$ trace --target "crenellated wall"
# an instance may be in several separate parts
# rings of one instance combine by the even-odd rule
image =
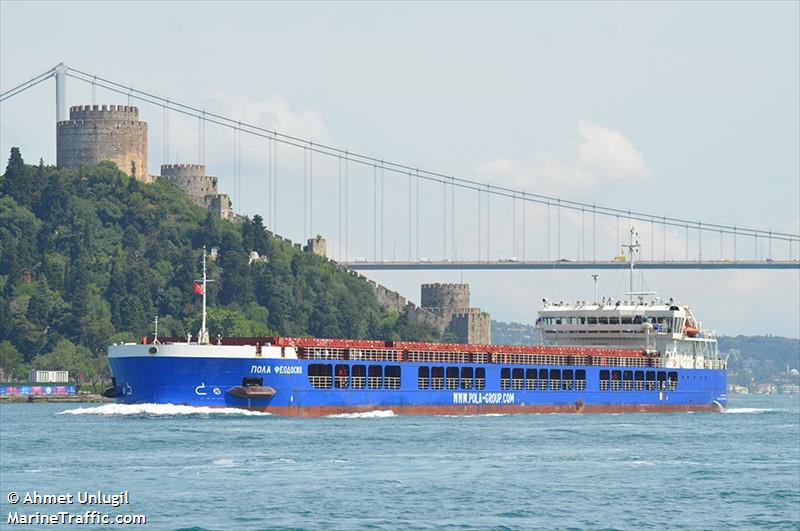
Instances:
[[[90,165],[105,161],[114,162],[121,171],[141,181],[150,182],[150,177],[147,170],[147,123],[138,120],[138,109],[132,106],[112,105],[85,105],[70,107],[70,120],[57,122],[57,165],[61,168],[76,169],[83,165]]]

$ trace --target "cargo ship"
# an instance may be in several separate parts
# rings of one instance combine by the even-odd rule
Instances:
[[[399,341],[272,337],[229,338],[209,336],[206,327],[205,256],[202,281],[203,311],[202,327],[195,338],[159,338],[157,334],[141,338],[140,342],[109,346],[109,363],[114,380],[106,395],[126,404],[150,403],[242,408],[292,416],[315,416],[384,410],[405,414],[590,413],[720,411],[726,407],[727,363],[719,354],[713,333],[703,330],[689,307],[672,299],[661,300],[652,292],[633,292],[633,252],[631,248],[631,288],[624,300],[607,299],[572,303],[544,301],[536,322],[538,345],[526,346],[434,343]]]

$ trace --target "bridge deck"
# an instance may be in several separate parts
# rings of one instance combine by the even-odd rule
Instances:
[[[557,261],[507,260],[505,261],[361,261],[342,262],[346,267],[356,270],[488,270],[496,269],[513,270],[530,269],[534,270],[551,269],[577,270],[586,269],[628,269],[631,263],[623,261],[584,261],[562,260]],[[764,269],[769,270],[800,269],[800,260],[715,260],[693,261],[637,261],[634,266],[638,269],[696,270],[701,269]]]

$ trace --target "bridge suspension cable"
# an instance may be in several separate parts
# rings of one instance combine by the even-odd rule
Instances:
[[[703,231],[733,235],[735,250],[737,236],[753,237],[757,249],[759,237],[770,242],[774,240],[788,241],[790,246],[795,242],[800,242],[800,234],[756,228],[705,222],[612,207],[602,206],[519,190],[504,186],[485,184],[474,179],[460,178],[435,171],[422,169],[408,164],[390,161],[325,144],[318,143],[302,138],[237,120],[122,84],[107,78],[68,66],[62,66],[69,77],[143,102],[162,107],[167,110],[198,118],[203,121],[271,140],[273,153],[271,174],[273,178],[272,203],[273,231],[277,220],[277,147],[278,143],[341,159],[346,165],[350,162],[380,168],[382,182],[384,169],[399,174],[407,174],[412,171],[421,179],[451,186],[451,193],[457,188],[479,191],[485,187],[487,195],[487,213],[490,211],[490,195],[509,198],[513,201],[515,197],[525,202],[557,207],[559,230],[561,207],[575,211],[592,209],[593,230],[596,234],[595,219],[596,215],[653,223],[657,220],[662,227],[688,228],[695,225],[699,233]],[[55,75],[56,67],[0,94],[1,102],[33,87]],[[487,215],[487,259],[490,254],[490,223]],[[345,226],[345,241],[347,236],[347,227]],[[383,238],[383,225],[381,231],[381,242]],[[169,150],[167,140],[164,147]],[[345,198],[347,194],[347,187],[345,183]],[[560,249],[560,236],[557,243]]]

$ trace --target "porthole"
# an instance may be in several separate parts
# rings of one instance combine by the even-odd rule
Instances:
[[[158,352],[158,348],[155,346],[151,346],[149,349],[149,353],[151,354],[155,354]]]

